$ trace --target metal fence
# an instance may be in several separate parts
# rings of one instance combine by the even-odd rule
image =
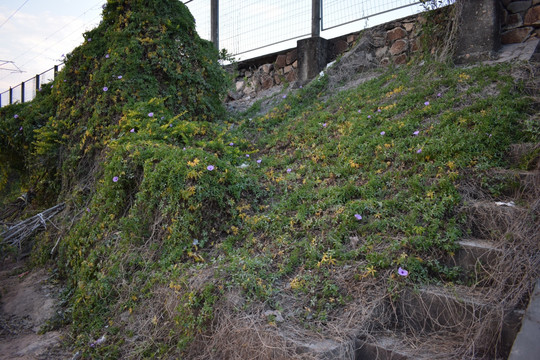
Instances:
[[[225,49],[239,60],[247,59],[297,46],[295,40],[309,37],[315,34],[324,37],[330,38],[361,30],[366,27],[382,23],[425,10],[420,1],[413,0],[266,0],[183,0],[184,4],[188,7],[195,19],[197,32],[202,38],[213,41],[218,48]],[[40,85],[54,79],[55,72],[59,70],[59,65],[0,94],[0,106],[32,100]],[[447,5],[454,0],[444,0]],[[357,24],[361,20],[365,21],[361,24]]]
[[[196,27],[199,34],[202,38],[214,41],[219,38],[219,49],[225,48],[229,54],[245,59],[272,52],[295,46],[293,40],[310,37],[312,33],[313,21],[312,16],[315,5],[319,7],[319,17],[316,24],[323,37],[329,34],[333,37],[343,35],[350,32],[359,31],[368,26],[368,19],[380,23],[392,20],[424,10],[421,0],[298,0],[293,1],[287,0],[190,0],[184,2],[196,19]],[[214,5],[218,8],[218,18],[214,20],[217,25],[217,38],[212,38],[212,25],[211,10]],[[345,26],[361,20],[367,20],[362,24],[356,24],[355,31]],[[334,31],[328,31],[339,27],[344,27],[344,31],[339,35]],[[274,45],[286,44],[280,49]]]
[[[402,9],[421,4],[421,1],[411,0],[388,0],[384,1],[376,0],[365,0],[361,1],[355,0],[321,0],[321,31],[328,30],[372,17],[378,16],[393,12],[397,12]]]
[[[7,90],[1,93],[0,94],[0,107],[12,104],[28,102],[34,99],[38,91],[40,91],[42,85],[53,81],[57,73],[64,66],[61,64],[53,67]]]

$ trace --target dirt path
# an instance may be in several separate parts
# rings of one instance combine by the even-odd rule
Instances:
[[[51,284],[47,271],[43,269],[35,269],[28,272],[23,272],[24,266],[23,262],[5,263],[0,266],[0,360],[53,359],[71,359],[70,353],[63,349],[61,345],[63,337],[61,331],[52,331],[42,334],[38,334],[39,330],[50,318],[54,316],[58,306],[58,298],[59,288]]]

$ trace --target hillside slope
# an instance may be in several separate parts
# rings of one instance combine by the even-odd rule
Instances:
[[[5,205],[24,188],[37,195],[26,216],[61,201],[67,204],[56,226],[36,236],[32,253],[34,263],[53,263],[66,286],[64,314],[69,323],[73,348],[85,358],[354,358],[355,349],[338,347],[352,337],[369,341],[388,332],[408,339],[408,349],[419,348],[427,335],[447,358],[496,358],[508,350],[501,346],[501,328],[495,335],[482,315],[474,325],[465,322],[437,327],[406,323],[401,301],[410,299],[410,289],[440,285],[456,293],[473,292],[495,279],[472,276],[453,262],[463,239],[482,232],[472,221],[467,205],[475,196],[499,200],[514,183],[510,176],[493,176],[495,169],[513,166],[529,171],[537,165],[538,147],[526,145],[516,164],[507,154],[511,144],[538,143],[539,130],[531,89],[537,76],[527,63],[459,68],[425,59],[424,64],[382,69],[375,78],[344,92],[328,94],[326,76],[285,96],[277,107],[261,116],[226,116],[220,102],[225,77],[217,65],[217,54],[206,41],[178,41],[195,33],[192,18],[179,1],[154,2],[168,11],[150,11],[142,1],[108,1],[103,22],[70,57],[60,76],[32,103],[0,109],[1,166]],[[525,225],[520,229],[502,229],[481,236],[502,240],[527,238],[508,273],[500,272],[487,301],[498,301],[511,289],[503,309],[515,309],[523,304],[538,273],[538,204],[523,200]]]

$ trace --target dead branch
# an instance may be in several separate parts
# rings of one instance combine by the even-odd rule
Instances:
[[[36,215],[11,226],[0,234],[0,236],[6,244],[20,247],[23,241],[27,239],[37,231],[41,229],[46,229],[46,223],[57,214],[64,209],[65,203],[61,203]]]

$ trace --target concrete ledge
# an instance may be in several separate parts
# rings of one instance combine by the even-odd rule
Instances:
[[[508,359],[510,360],[537,359],[540,353],[540,279],[538,279],[535,288],[530,300],[529,305],[524,315],[521,329],[517,336]]]

